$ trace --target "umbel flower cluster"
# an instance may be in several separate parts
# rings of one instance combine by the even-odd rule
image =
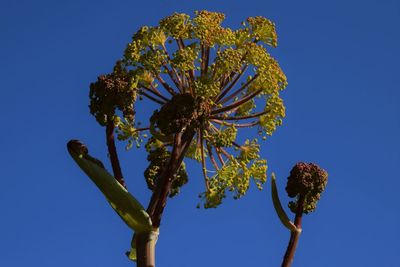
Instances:
[[[296,201],[292,201],[289,203],[289,207],[295,214],[298,208],[298,203],[301,197],[303,210],[302,212],[306,214],[315,210],[317,202],[320,198],[321,193],[324,191],[328,180],[328,173],[317,165],[312,163],[306,163],[300,162],[295,165],[292,169],[288,178],[286,189],[289,197],[294,198],[296,197]]]
[[[260,189],[266,179],[267,163],[259,157],[260,147],[257,139],[246,140],[240,145],[236,140],[238,130],[245,128],[254,128],[264,140],[276,130],[285,115],[285,108],[279,93],[287,86],[286,78],[276,60],[268,53],[269,48],[278,46],[274,23],[263,17],[250,17],[243,23],[241,28],[234,30],[222,26],[225,16],[221,13],[200,11],[192,18],[185,14],[175,13],[161,20],[157,26],[152,27],[144,26],[137,31],[125,51],[123,59],[117,62],[113,73],[101,76],[90,88],[90,110],[102,126],[113,120],[120,140],[127,140],[129,145],[135,143],[139,146],[146,136],[150,134],[146,147],[150,164],[145,173],[149,188],[154,190],[158,177],[165,166],[172,151],[174,135],[184,132],[190,132],[190,144],[184,156],[199,161],[202,166],[206,190],[200,196],[204,201],[204,208],[217,207],[230,190],[236,199],[244,196],[252,179]],[[135,103],[137,99],[149,100],[159,106],[154,112],[146,126],[140,128],[135,119]],[[176,180],[170,192],[170,196],[175,195],[187,180],[184,165],[181,165],[175,177]]]

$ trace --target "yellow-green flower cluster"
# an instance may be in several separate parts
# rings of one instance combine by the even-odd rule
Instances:
[[[241,145],[241,150],[238,159],[242,161],[247,163],[258,158],[259,158],[260,147],[258,143],[257,144],[257,139],[255,139],[251,141],[247,139],[243,145]]]
[[[200,196],[205,199],[204,208],[214,208],[221,204],[224,197],[226,197],[226,191],[233,192],[235,200],[243,196],[247,191],[249,187],[251,178],[253,179],[259,189],[262,189],[262,184],[264,184],[266,180],[266,174],[267,168],[266,161],[258,158],[249,164],[245,161],[233,157],[228,163],[218,170],[216,175],[209,179],[209,187],[207,191]]]
[[[128,143],[126,147],[126,149],[130,149],[135,141],[137,147],[139,147],[141,142],[143,142],[143,140],[140,135],[140,132],[136,129],[133,121],[130,121],[126,119],[123,122],[120,117],[116,116],[114,118],[114,126],[116,127],[118,140],[124,141],[128,141]],[[146,138],[147,135],[142,136]]]
[[[149,189],[153,191],[156,187],[159,178],[164,168],[169,161],[170,157],[170,153],[165,146],[163,146],[160,142],[151,137],[146,145],[146,149],[149,153],[147,159],[149,161],[149,165],[145,171],[144,174]],[[179,169],[171,186],[171,189],[169,193],[169,197],[174,197],[180,192],[180,188],[188,182],[188,178],[184,162]]]
[[[193,20],[194,28],[193,26],[194,37],[199,39],[201,43],[209,46],[213,46],[221,35],[223,30],[221,24],[225,18],[225,16],[223,13],[219,13],[206,11],[197,12],[196,16]]]
[[[274,47],[278,46],[277,45],[277,36],[274,23],[269,20],[265,18],[260,16],[255,16],[257,17],[251,17],[246,20],[250,24],[251,34],[254,36],[257,41],[259,40],[264,42]]]
[[[180,49],[174,53],[174,57],[171,61],[171,66],[180,70],[183,71],[193,70],[195,68],[195,64],[194,63],[198,56],[198,49],[195,43],[194,45],[185,47],[186,48]]]
[[[283,100],[277,94],[273,94],[268,98],[267,103],[266,109],[267,113],[266,114],[261,116],[260,119],[260,125],[264,131],[267,135],[272,135],[272,134],[276,129],[276,127],[281,125],[282,124],[282,120],[285,116],[285,107],[283,104]]]
[[[233,126],[232,126],[222,129],[217,132],[206,137],[216,148],[224,147],[228,147],[232,146],[232,142],[234,142],[236,138],[237,133],[237,129]]]
[[[193,140],[190,145],[185,155],[185,157],[201,162],[202,158],[201,149],[199,149],[200,144],[198,144],[196,140]],[[203,148],[205,155],[203,156],[207,157],[207,147],[206,149],[203,145]]]
[[[167,34],[176,39],[182,38],[183,39],[187,39],[191,38],[191,32],[192,26],[189,15],[180,13],[174,13],[174,14],[163,19],[159,23],[162,30]]]
[[[115,109],[122,111],[127,119],[123,122],[119,119],[115,124],[118,130],[120,140],[141,141],[133,120],[133,104],[137,94],[160,105],[150,118],[149,132],[152,136],[164,145],[149,150],[152,159],[146,175],[150,187],[155,186],[155,180],[165,162],[154,163],[155,156],[166,157],[171,149],[173,137],[180,133],[192,131],[193,139],[185,156],[202,162],[207,189],[203,196],[206,201],[206,207],[215,207],[222,201],[227,191],[233,191],[235,198],[241,197],[247,190],[252,178],[260,188],[266,177],[266,161],[259,159],[259,146],[255,140],[245,142],[242,146],[236,142],[237,131],[241,128],[257,127],[262,135],[271,135],[281,123],[285,113],[285,108],[279,94],[287,85],[286,77],[276,60],[269,53],[270,46],[274,47],[278,44],[274,24],[264,17],[249,17],[240,29],[234,30],[221,26],[226,16],[218,12],[200,11],[192,18],[185,14],[175,13],[163,19],[154,27],[142,27],[133,36],[125,51],[122,67],[123,78],[110,83],[108,75],[93,86],[91,110],[99,121],[116,116]],[[206,165],[212,163],[216,174],[208,180],[208,170]],[[111,95],[110,103],[103,100]],[[107,88],[103,92],[97,88]],[[126,111],[132,109],[131,115]]]
[[[215,73],[217,77],[224,74],[229,74],[233,72],[239,72],[243,64],[243,51],[241,50],[236,49],[232,48],[227,48],[224,50],[219,52],[215,61]]]
[[[205,97],[203,98],[211,99],[217,95],[220,91],[220,82],[214,80],[209,77],[205,76],[201,77],[200,77],[195,81],[194,86],[194,90],[196,94],[196,96]]]
[[[247,102],[242,105],[236,110],[235,115],[239,116],[248,115],[250,114],[252,110],[256,107],[254,99],[251,99],[251,100]]]

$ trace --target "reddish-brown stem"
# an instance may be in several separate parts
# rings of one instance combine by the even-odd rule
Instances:
[[[136,132],[145,131],[150,129],[150,127],[143,127],[141,128],[136,128],[135,130]]]
[[[211,112],[212,115],[220,113],[231,110],[249,101],[256,96],[262,92],[262,89],[260,89],[256,91],[247,95],[238,101],[235,102],[227,106],[223,107],[219,109],[216,109]]]
[[[243,149],[242,146],[233,141],[232,144],[236,147],[240,149]]]
[[[217,163],[215,159],[213,154],[212,147],[208,142],[206,142],[207,144],[207,148],[210,159],[213,165],[216,170],[219,170],[219,168]]]
[[[227,159],[231,159],[232,156],[225,150],[223,148],[219,148],[222,153],[222,155],[223,153],[226,158],[227,156]]]
[[[139,94],[144,96],[148,98],[148,99],[153,101],[161,105],[165,105],[163,104],[167,103],[163,101],[155,98],[151,96],[143,91],[139,91]]]
[[[229,86],[224,89],[217,97],[215,100],[215,102],[217,102],[223,98],[234,86],[240,78],[245,71],[247,67],[247,65],[243,67],[240,73],[238,73]],[[227,85],[225,83],[222,88],[223,88]]]
[[[241,128],[252,127],[259,124],[260,122],[259,120],[248,123],[239,124],[235,123],[229,123],[222,121],[214,119],[210,120],[220,125],[233,126],[237,128]]]
[[[193,68],[193,69],[188,71],[189,77],[188,81],[189,79],[190,90],[193,96],[193,90],[192,85],[195,79],[195,75],[194,68]],[[180,38],[176,40],[179,50],[181,50],[185,48],[185,46],[184,42],[182,38]],[[194,65],[193,63],[193,67],[194,67]]]
[[[123,186],[126,188],[126,185],[123,177],[122,172],[119,161],[115,143],[114,136],[114,128],[115,128],[113,120],[109,120],[106,125],[106,141],[108,149],[108,152],[113,171],[114,176],[117,181]]]
[[[293,260],[298,243],[299,239],[302,229],[302,216],[303,212],[304,196],[300,196],[297,202],[297,208],[294,223],[297,229],[297,231],[292,231],[286,252],[284,256],[283,261],[281,266],[284,267],[290,267],[293,261]]]
[[[172,71],[172,72],[170,75],[171,79],[176,83],[176,85],[183,93],[184,89],[183,81],[181,80],[177,71],[174,67],[171,66]],[[169,54],[165,46],[166,45],[162,45],[162,47],[166,55],[170,63],[171,61],[171,59]],[[163,65],[167,70],[170,74],[171,70],[167,69],[167,63],[164,62]],[[174,75],[176,79],[176,81],[175,82]]]
[[[200,56],[201,60],[200,69],[200,74],[201,72],[200,76],[203,76],[204,75],[205,63],[205,49],[203,44],[201,44],[200,49],[201,54]]]
[[[203,132],[201,128],[200,130],[200,145],[201,157],[202,169],[205,183],[207,191],[208,189],[209,191],[209,186],[208,182],[206,166],[205,159],[204,149],[203,142]]]
[[[194,135],[194,131],[188,130],[183,133],[177,133],[174,138],[171,155],[170,159],[167,165],[159,176],[157,180],[157,185],[152,195],[147,211],[149,213],[152,220],[153,226],[156,230],[160,226],[162,214],[164,209],[166,205],[168,195],[174,178],[183,160],[185,154],[189,146]]]
[[[182,38],[178,38],[180,39],[176,39],[177,47],[178,45],[179,50],[181,50],[185,48],[184,42],[183,42]]]
[[[174,70],[170,70],[168,67],[168,63],[164,61],[163,60],[162,65],[167,72],[170,77],[179,90],[182,92],[183,90],[181,80],[180,82],[179,77],[174,68],[171,68]],[[162,47],[168,59],[170,60],[170,58],[165,46],[166,45],[162,45]],[[155,52],[155,50],[153,47],[149,46],[148,47],[151,51]]]
[[[218,103],[224,104],[225,103],[232,99],[249,86],[258,76],[258,74],[257,74],[254,76],[248,81],[244,84],[238,89],[229,96],[224,99],[220,100]]]
[[[176,95],[176,92],[172,89],[174,88],[170,87],[168,83],[164,81],[160,75],[158,73],[156,76],[157,79],[161,84],[172,96]]]
[[[204,75],[207,75],[208,71],[209,63],[210,52],[210,48],[211,47],[207,46],[205,48],[205,64]]]
[[[239,120],[243,120],[247,119],[254,118],[264,115],[268,113],[268,111],[264,111],[256,113],[250,115],[234,117],[227,117],[215,116],[211,116],[210,119],[225,120],[235,120],[235,121]]]
[[[143,233],[137,233],[136,236],[136,242],[137,262],[137,267],[155,267],[155,239],[154,234],[145,232]]]
[[[223,159],[221,154],[217,148],[216,151],[218,158],[221,163],[222,167],[223,165],[224,167],[225,163]]]
[[[152,89],[154,88],[149,88],[143,85],[140,85],[140,87],[144,89],[150,93],[151,93],[156,96],[167,102],[169,101],[169,99],[161,94],[158,90],[153,90],[156,88]]]

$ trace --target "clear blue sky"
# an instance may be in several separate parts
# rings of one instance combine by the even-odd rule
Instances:
[[[400,2],[395,0],[279,1],[254,0],[240,1],[199,0],[181,1],[88,0],[84,1],[28,1],[2,1],[0,12],[0,123],[1,210],[0,217],[0,266],[8,267],[31,266],[45,267],[84,266],[134,266],[123,254],[130,246],[131,232],[106,203],[100,193],[69,157],[65,145],[69,139],[78,138],[87,143],[92,153],[106,161],[106,150],[103,131],[88,112],[88,86],[99,74],[109,72],[115,60],[120,57],[132,34],[142,25],[154,25],[162,18],[176,11],[191,14],[196,10],[204,9],[227,13],[226,25],[235,28],[248,16],[261,15],[269,18],[277,24],[279,46],[272,53],[288,76],[289,84],[283,96],[287,107],[287,116],[283,125],[263,147],[262,153],[269,163],[269,170],[277,173],[282,196],[288,173],[297,161],[316,162],[329,172],[329,183],[315,213],[305,217],[303,232],[293,266],[313,267],[362,266],[399,266],[400,214],[398,199],[400,184],[400,88],[399,84],[400,40]],[[260,192],[253,189],[240,201],[228,199],[217,210],[196,210],[197,194],[203,190],[200,167],[189,165],[190,180],[179,197],[169,201],[163,221],[157,251],[157,266],[191,267],[216,266],[279,266],[290,234],[280,225],[271,205],[269,187]],[[146,164],[144,151],[133,150],[126,152],[121,150],[123,167],[130,190],[146,205],[150,196],[142,175]]]

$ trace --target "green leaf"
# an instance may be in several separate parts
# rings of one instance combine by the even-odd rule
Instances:
[[[290,230],[290,231],[295,232],[299,231],[295,225],[291,222],[283,208],[280,201],[277,189],[276,182],[275,174],[273,172],[271,175],[271,191],[273,203],[276,212],[280,220],[284,226]]]
[[[126,256],[131,260],[136,262],[137,258],[136,243],[136,234],[134,234],[131,241],[131,247],[130,251],[126,252]]]
[[[148,232],[152,230],[152,223],[149,215],[141,204],[122,186],[116,180],[112,175],[108,173],[101,162],[89,155],[87,149],[83,144],[76,140],[71,140],[67,145],[69,153],[78,165],[96,185],[104,195],[111,206],[128,226],[135,231],[139,233],[142,232]]]

